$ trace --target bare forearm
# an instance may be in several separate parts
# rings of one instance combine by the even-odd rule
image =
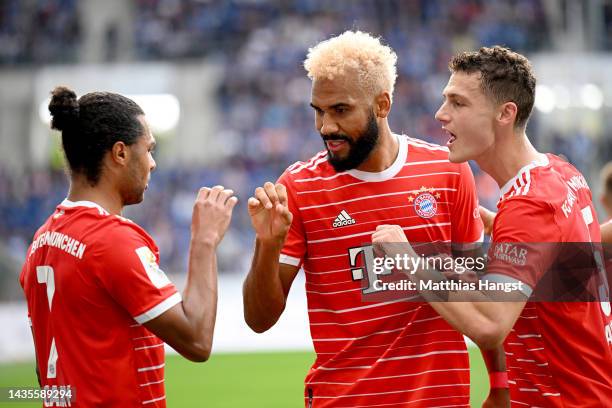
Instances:
[[[607,244],[612,244],[612,222],[608,222],[601,225],[601,239],[602,243]],[[607,245],[608,248],[611,245]]]
[[[210,356],[216,319],[217,299],[217,272],[216,249],[228,228],[232,212],[237,200],[232,191],[219,186],[211,188],[204,187],[199,190],[192,213],[191,236],[188,265],[187,283],[183,292],[182,302],[173,306],[157,317],[145,322],[145,326],[186,358],[196,362],[206,361]]]
[[[183,311],[193,336],[193,340],[208,351],[211,347],[216,319],[217,299],[217,264],[215,246],[209,243],[192,240],[189,257],[187,284],[183,292]]]
[[[506,371],[506,360],[505,351],[503,346],[496,347],[498,348],[488,350],[480,349],[486,366],[489,373],[496,372],[502,372]]]
[[[506,407],[511,407],[509,391],[507,384],[500,383],[498,377],[496,383],[494,379],[497,377],[490,377],[491,385],[488,398],[483,405],[484,408],[493,407],[497,408]],[[503,346],[499,346],[498,348],[489,350],[480,349],[489,375],[495,376],[506,372],[506,363],[505,352]]]
[[[256,332],[266,331],[276,323],[285,308],[286,296],[279,274],[279,257],[282,246],[280,242],[262,242],[256,239],[255,250],[251,268],[247,277],[244,282],[243,295],[245,322]]]
[[[524,302],[518,301],[499,301],[503,299],[517,300],[523,295],[511,294],[505,295],[499,291],[463,290],[447,289],[453,287],[451,282],[436,269],[426,268],[419,268],[413,273],[406,274],[419,288],[423,282],[431,283],[435,288],[443,288],[436,290],[420,290],[421,294],[440,315],[454,328],[469,337],[483,349],[493,349],[500,346],[524,306]]]
[[[504,336],[500,340],[499,331],[499,321],[494,318],[501,304],[493,302],[453,302],[452,294],[447,302],[431,302],[430,305],[453,327],[470,338],[482,349],[492,349],[498,347]]]

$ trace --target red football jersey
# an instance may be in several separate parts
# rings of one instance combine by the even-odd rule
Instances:
[[[65,200],[37,232],[29,249],[20,279],[27,301],[40,374],[43,387],[69,387],[75,391],[76,402],[72,406],[135,407],[139,406],[165,407],[164,372],[164,343],[141,324],[153,319],[181,301],[181,297],[176,288],[158,267],[159,257],[156,243],[142,228],[127,219],[109,214],[95,203],[83,201],[73,202]]]
[[[427,303],[399,301],[364,302],[362,298],[365,276],[354,269],[358,257],[362,259],[377,226],[383,224],[400,224],[411,242],[477,242],[482,238],[483,226],[478,214],[478,205],[473,176],[467,164],[453,164],[449,162],[446,148],[399,135],[399,154],[391,166],[379,174],[353,170],[337,173],[327,160],[325,150],[308,161],[294,164],[284,172],[279,181],[287,187],[293,221],[280,258],[282,263],[303,267],[306,279],[306,290],[311,333],[317,357],[305,380],[305,404],[316,408],[378,406],[408,407],[441,406],[469,406],[469,360],[463,336],[448,325]]]
[[[612,406],[612,340],[609,302],[539,302],[528,302],[506,340],[505,345],[513,406],[568,407],[595,407]],[[551,246],[536,244],[543,243],[600,242],[600,232],[590,190],[583,176],[572,166],[553,155],[546,155],[546,159],[526,166],[504,186],[493,228],[493,243],[489,252],[487,275],[498,274],[523,283],[528,296],[544,276],[551,261]],[[535,244],[517,249],[516,243]]]

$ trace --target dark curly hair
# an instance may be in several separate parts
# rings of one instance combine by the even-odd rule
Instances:
[[[482,47],[476,52],[464,52],[453,57],[449,63],[449,68],[452,73],[461,72],[469,74],[477,72],[481,73],[481,87],[486,95],[497,103],[514,102],[518,107],[515,126],[522,127],[526,125],[534,105],[536,81],[531,64],[526,57],[507,48],[499,46]]]
[[[52,92],[52,97],[48,108],[52,116],[51,127],[62,132],[62,145],[71,173],[84,174],[91,185],[96,185],[100,178],[103,157],[112,147],[115,143],[120,141],[128,145],[134,144],[145,131],[137,116],[145,114],[134,101],[121,95],[107,92],[95,92],[84,95],[77,100],[75,92],[65,87],[56,87]]]

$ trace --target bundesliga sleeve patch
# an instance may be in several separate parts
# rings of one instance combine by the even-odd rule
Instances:
[[[135,251],[141,262],[149,278],[153,285],[157,288],[161,288],[172,282],[169,279],[166,275],[160,268],[156,261],[156,258],[152,251],[146,246],[136,249]]]

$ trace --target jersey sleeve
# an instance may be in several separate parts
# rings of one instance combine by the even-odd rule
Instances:
[[[26,260],[22,266],[22,268],[19,277],[19,282],[22,289],[25,289],[25,276],[27,269],[29,257],[27,257]],[[28,253],[29,255],[29,251],[28,249]]]
[[[102,264],[100,269],[99,278],[105,288],[114,300],[126,310],[138,323],[142,324],[160,315],[175,305],[181,302],[182,298],[176,287],[159,267],[159,256],[157,248],[152,239],[144,236],[138,231],[128,226],[122,226],[115,229],[108,237],[109,246],[102,252],[100,261]]]
[[[460,174],[456,188],[456,199],[451,208],[451,234],[453,243],[468,243],[481,242],[483,239],[484,229],[482,221],[479,214],[478,203],[474,177],[468,163],[462,163],[460,166]]]
[[[561,242],[561,232],[554,219],[554,212],[543,203],[535,203],[526,199],[513,199],[505,203],[496,216],[493,227],[493,239],[488,254],[488,262],[485,276],[491,280],[509,278],[526,284],[529,288],[525,294],[530,295],[552,264],[557,255],[555,251],[560,247],[553,242]]]
[[[277,183],[283,184],[286,188],[288,197],[288,206],[293,216],[292,223],[280,255],[279,262],[299,267],[302,265],[306,251],[306,242],[304,229],[296,195],[295,187],[288,171],[285,171],[278,180]]]

